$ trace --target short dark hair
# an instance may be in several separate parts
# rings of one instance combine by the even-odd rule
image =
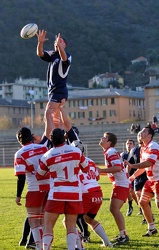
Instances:
[[[110,132],[106,132],[103,134],[106,134],[108,138],[108,141],[112,142],[111,143],[111,147],[114,147],[116,145],[117,141],[117,136],[114,134]]]
[[[126,143],[128,142],[132,142],[135,146],[135,141],[132,139],[127,139]]]
[[[154,129],[148,125],[149,126],[144,127],[147,129],[148,129],[148,133],[152,135],[152,140],[154,136]]]
[[[56,129],[53,129],[50,135],[50,139],[54,146],[57,146],[65,142],[64,130],[63,130],[59,128],[54,128]]]
[[[20,144],[24,145],[30,142],[32,142],[32,135],[30,129],[26,127],[23,127],[19,129],[16,134],[17,140],[18,140]]]

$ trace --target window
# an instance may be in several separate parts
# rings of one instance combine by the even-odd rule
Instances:
[[[78,107],[83,107],[84,105],[84,100],[78,100]]]
[[[98,99],[96,99],[96,104],[98,107]]]
[[[137,116],[135,115],[135,111],[133,111],[133,117]]]
[[[115,110],[110,110],[110,114],[111,118],[112,116],[116,116],[116,114]]]
[[[75,104],[75,100],[70,100],[68,103],[69,107],[75,107],[76,105]]]
[[[106,116],[106,110],[103,110],[103,118],[106,118],[107,114]]]
[[[107,99],[106,98],[102,98],[101,101],[101,105],[107,105]]]
[[[111,104],[115,104],[115,98],[111,98]]]
[[[85,112],[78,112],[78,118],[85,118]]]
[[[70,112],[69,115],[71,119],[76,119],[76,112]]]
[[[88,99],[88,106],[93,106],[94,104],[93,103],[93,99]]]
[[[133,100],[132,98],[132,105],[135,106],[135,102],[136,103],[134,98]]]
[[[93,115],[92,111],[89,111],[89,118],[92,118],[93,116]]]
[[[22,121],[22,118],[18,118],[18,124],[16,125],[21,125]]]
[[[97,109],[96,113],[96,117],[99,117],[99,111]]]
[[[41,109],[45,108],[43,107],[43,103],[40,103],[40,109]]]
[[[17,125],[17,119],[15,118],[12,119],[14,125]]]
[[[138,107],[140,110],[141,106],[141,101],[143,101],[139,99],[137,102],[138,102]]]

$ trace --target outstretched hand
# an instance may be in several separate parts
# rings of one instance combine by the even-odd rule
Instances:
[[[39,30],[37,34],[36,32],[36,34],[38,38],[38,42],[40,43],[44,43],[49,39],[47,38],[46,37],[46,33],[48,33],[44,30]]]

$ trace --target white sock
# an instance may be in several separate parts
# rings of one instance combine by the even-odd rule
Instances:
[[[76,247],[80,250],[84,247],[83,246],[79,232],[77,228],[76,227],[76,232],[77,236],[76,241]]]
[[[31,229],[33,236],[36,246],[36,248],[37,250],[41,250],[42,246],[41,248],[42,242],[42,232],[41,227],[36,227],[32,229]]]
[[[67,234],[67,240],[68,250],[75,250],[76,244],[77,234],[72,232],[71,234],[71,232]]]
[[[119,232],[120,236],[124,238],[126,235],[126,230],[122,230]]]
[[[106,234],[104,229],[99,222],[93,229],[97,235],[101,238],[104,245],[110,245],[111,243]]]
[[[43,250],[50,250],[51,248],[51,247],[53,240],[53,234],[43,234]]]
[[[154,223],[148,223],[148,230],[151,230],[155,228],[155,227]]]

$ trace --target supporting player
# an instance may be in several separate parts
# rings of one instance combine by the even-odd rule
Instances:
[[[80,189],[79,182],[78,174],[80,167],[84,171],[88,171],[89,169],[87,160],[79,149],[70,145],[65,144],[64,130],[57,128],[52,131],[51,136],[51,140],[53,144],[53,148],[51,149],[41,158],[39,167],[36,175],[39,180],[44,177],[49,170],[51,177],[53,181],[50,189],[48,198],[47,203],[45,208],[44,223],[43,246],[43,250],[49,250],[51,246],[54,237],[53,234],[53,229],[58,218],[60,214],[65,214],[65,221],[67,232],[67,240],[68,250],[74,250],[75,248],[77,235],[76,234],[76,225],[77,215],[83,213],[81,187]]]
[[[49,188],[50,190],[50,175],[45,176],[45,180],[41,181],[37,181],[35,174],[39,164],[39,160],[44,153],[47,152],[47,148],[42,145],[32,143],[32,135],[30,129],[23,127],[18,130],[16,135],[18,141],[22,146],[15,154],[14,164],[15,176],[25,175],[27,180],[28,188],[26,199],[26,207],[30,226],[36,246],[36,250],[41,250],[41,239],[43,223],[43,211]],[[18,181],[17,184],[17,193],[16,202],[18,206],[21,206],[21,195],[25,184]],[[25,178],[24,181],[25,183]]]

